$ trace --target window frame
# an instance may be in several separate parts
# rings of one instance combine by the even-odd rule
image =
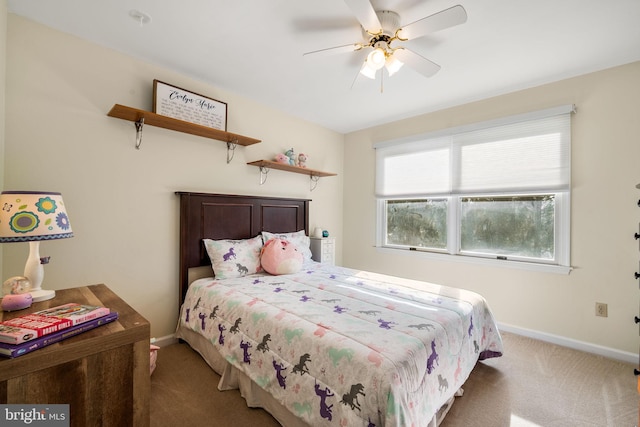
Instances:
[[[376,195],[377,211],[376,232],[376,248],[384,253],[403,254],[450,261],[459,261],[567,274],[571,271],[570,260],[570,237],[571,187],[570,182],[567,189],[549,189],[541,188],[536,191],[517,191],[495,192],[483,194],[479,193],[430,194],[394,195]],[[461,250],[461,200],[466,197],[491,197],[553,194],[555,198],[554,231],[554,258],[547,260],[523,257],[503,257],[490,254],[468,253]],[[417,248],[387,243],[387,215],[386,208],[388,200],[411,200],[430,199],[447,200],[447,242],[446,249],[442,250],[435,248]],[[496,120],[432,133],[413,138],[376,144],[374,148],[405,144],[413,144],[417,141],[429,139],[438,140],[442,136],[495,126],[507,125],[520,121],[531,120],[575,112],[575,106],[569,105],[527,114],[514,116]],[[376,179],[379,179],[379,170],[376,166]],[[571,164],[569,153],[569,176]]]

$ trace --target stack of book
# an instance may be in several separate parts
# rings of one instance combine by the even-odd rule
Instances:
[[[13,358],[60,341],[113,321],[118,318],[117,312],[112,312],[109,308],[72,303],[68,303],[0,322],[0,356]]]

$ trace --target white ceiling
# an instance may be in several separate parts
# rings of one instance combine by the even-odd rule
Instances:
[[[405,65],[394,77],[384,77],[384,93],[380,92],[380,70],[376,82],[359,75],[354,82],[363,59],[357,52],[319,58],[303,57],[305,52],[363,41],[360,26],[343,0],[54,0],[8,0],[9,11],[54,28],[168,68],[337,131],[344,133],[569,77],[640,60],[640,0],[371,0],[375,10],[392,10],[400,14],[402,23],[409,23],[459,3],[467,10],[467,23],[409,42],[405,45],[443,67],[435,76],[427,79]],[[142,26],[128,15],[132,9],[151,15],[152,21]]]

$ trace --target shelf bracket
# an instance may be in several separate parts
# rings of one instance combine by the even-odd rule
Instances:
[[[267,178],[267,174],[268,174],[270,169],[269,168],[264,166],[260,166],[259,168],[260,172],[260,185],[262,185],[266,182]]]
[[[317,186],[317,184],[320,178],[319,176],[313,175],[311,173],[310,178],[310,191],[313,191]]]
[[[141,117],[141,118],[134,122],[136,129],[136,143],[135,148],[140,150],[140,146],[142,141],[142,134],[144,122],[144,117]]]
[[[235,150],[237,146],[238,139],[234,138],[233,140],[227,142],[227,164],[229,164],[233,158],[235,153]]]

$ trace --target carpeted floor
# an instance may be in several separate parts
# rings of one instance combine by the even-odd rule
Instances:
[[[505,351],[504,357],[479,362],[464,386],[464,395],[458,399],[440,427],[486,426],[491,427],[511,426],[516,427],[589,427],[594,426],[629,427],[638,425],[638,398],[636,378],[633,373],[633,365],[503,332]],[[152,377],[151,426],[212,426],[259,427],[278,426],[277,422],[263,410],[248,408],[238,391],[218,392],[217,385],[219,378],[198,355],[185,344],[175,344],[159,350],[157,367]]]

